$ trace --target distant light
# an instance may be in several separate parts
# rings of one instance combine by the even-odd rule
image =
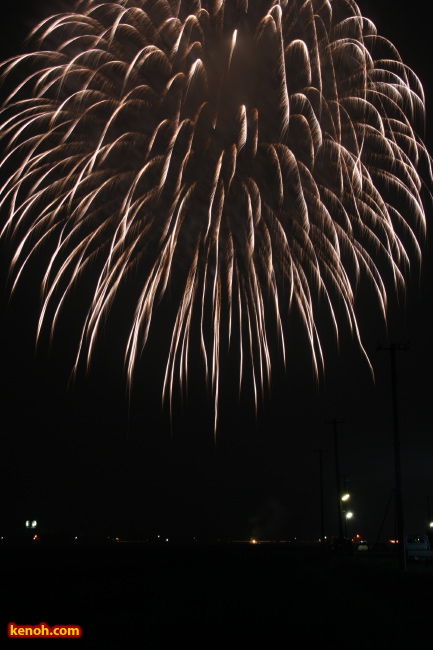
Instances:
[[[165,541],[168,542],[169,542],[169,539],[167,537]]]
[[[350,494],[346,493],[348,494],[344,494],[341,498],[342,501],[346,501],[350,498]]]
[[[257,544],[257,541],[255,539],[251,539],[251,543],[253,544]]]
[[[346,514],[346,518],[349,519],[351,519],[353,517],[353,513],[351,512],[347,512]]]
[[[35,520],[26,520],[26,528],[36,528],[37,525],[37,521]]]
[[[433,522],[430,522],[429,527],[432,528],[433,528]]]

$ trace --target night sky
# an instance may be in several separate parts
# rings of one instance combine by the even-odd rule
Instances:
[[[218,432],[214,440],[212,408],[203,385],[200,362],[192,362],[188,395],[183,401],[175,397],[172,424],[167,407],[160,406],[163,369],[159,356],[169,340],[169,327],[161,313],[135,379],[130,401],[127,394],[122,359],[127,324],[122,319],[122,302],[114,308],[107,328],[97,347],[94,363],[88,375],[81,371],[73,384],[70,379],[80,318],[80,295],[73,296],[50,346],[47,336],[35,352],[35,333],[40,303],[37,274],[29,274],[9,301],[7,251],[2,247],[2,305],[0,365],[3,378],[1,451],[2,511],[0,526],[6,531],[34,517],[50,528],[61,527],[76,531],[98,531],[128,536],[162,535],[174,538],[213,537],[241,539],[317,539],[320,534],[319,497],[319,449],[327,450],[323,457],[326,535],[337,535],[335,471],[331,420],[338,419],[341,480],[352,496],[349,533],[376,540],[394,484],[390,352],[376,350],[378,342],[410,343],[409,350],[397,354],[404,501],[407,532],[423,532],[427,523],[428,496],[433,520],[433,426],[431,417],[433,304],[431,247],[427,241],[421,277],[416,267],[406,297],[390,301],[388,333],[369,294],[359,295],[357,309],[363,342],[374,369],[374,381],[364,357],[343,326],[339,349],[324,325],[325,377],[314,379],[307,340],[300,324],[293,319],[286,372],[275,363],[271,389],[259,405],[257,418],[247,382],[240,398],[229,377],[222,391]],[[405,3],[405,12],[396,11],[394,3],[359,2],[360,10],[398,47],[403,59],[423,80],[427,106],[427,141],[433,151],[433,89],[430,69],[432,54],[428,2]],[[39,18],[61,10],[69,4],[54,1],[41,3],[19,2],[15,15],[1,21],[1,59],[19,52],[26,33]],[[395,537],[392,503],[383,528],[383,540]],[[428,232],[433,231],[432,206],[427,206]]]

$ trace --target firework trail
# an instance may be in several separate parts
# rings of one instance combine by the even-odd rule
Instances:
[[[360,281],[372,287],[385,317],[388,297],[384,276],[393,278],[391,289],[403,289],[411,260],[420,258],[420,244],[425,228],[420,165],[430,174],[430,158],[413,128],[424,116],[423,90],[415,74],[404,65],[392,44],[380,37],[352,0],[187,0],[118,0],[110,3],[81,0],[73,12],[56,15],[41,23],[30,35],[37,51],[13,58],[2,65],[4,83],[21,78],[2,106],[0,133],[7,179],[0,188],[1,207],[9,214],[1,234],[16,243],[11,266],[15,285],[29,261],[45,250],[50,257],[42,282],[42,304],[38,334],[48,320],[53,328],[68,295],[90,268],[98,270],[82,331],[77,357],[89,363],[98,333],[118,291],[126,291],[130,277],[141,277],[124,356],[129,381],[148,337],[155,311],[174,282],[179,290],[163,391],[171,401],[175,381],[186,382],[190,346],[201,346],[206,376],[217,414],[222,340],[239,349],[241,386],[247,356],[256,395],[269,380],[271,369],[270,337],[277,336],[284,359],[287,315],[296,310],[308,337],[316,372],[323,362],[316,317],[318,300],[325,304],[338,337],[337,305],[360,344],[355,308],[355,291]]]

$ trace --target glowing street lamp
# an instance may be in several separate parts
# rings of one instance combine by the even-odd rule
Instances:
[[[344,524],[345,538],[347,538],[347,519],[350,519],[353,515],[353,513],[350,513],[346,511],[342,514],[344,514]],[[350,498],[350,493],[346,493],[341,496],[341,502],[347,502]]]
[[[345,535],[346,539],[348,537],[347,528],[347,520],[351,519],[353,516],[353,512],[349,511],[345,513],[345,522],[344,520],[345,528]]]

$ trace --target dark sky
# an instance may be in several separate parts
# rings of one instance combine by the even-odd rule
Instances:
[[[3,528],[32,516],[52,525],[148,534],[280,538],[317,538],[319,534],[319,448],[324,449],[325,522],[328,535],[337,533],[335,506],[335,473],[331,419],[339,419],[340,469],[352,498],[353,517],[348,532],[376,539],[393,485],[393,446],[389,351],[376,352],[377,342],[411,343],[408,352],[397,352],[399,398],[406,527],[408,532],[421,532],[426,525],[428,496],[433,516],[433,427],[431,417],[433,304],[431,247],[426,243],[421,281],[415,273],[406,301],[391,301],[388,334],[369,298],[361,295],[358,308],[364,345],[374,367],[375,381],[355,343],[343,332],[339,352],[332,340],[324,340],[326,371],[318,386],[313,378],[310,357],[301,329],[294,323],[287,373],[276,367],[270,394],[259,407],[257,419],[247,391],[238,399],[229,382],[224,385],[218,434],[214,442],[212,416],[198,370],[193,367],[189,397],[183,404],[175,400],[172,428],[167,409],[162,410],[160,392],[162,369],[158,355],[165,329],[155,332],[137,376],[130,405],[127,401],[121,359],[123,349],[122,324],[106,332],[99,345],[93,370],[86,376],[81,372],[73,386],[68,381],[73,358],[71,339],[78,310],[70,309],[67,322],[61,322],[50,352],[45,342],[35,353],[34,339],[39,300],[36,282],[29,277],[8,305],[6,261],[2,265],[2,341],[0,362],[3,375],[1,457]],[[398,48],[403,58],[423,80],[427,98],[427,141],[432,143],[433,90],[430,79],[431,45],[428,2],[412,2],[404,13],[395,10],[395,3],[359,2],[361,9]],[[35,21],[68,5],[54,1],[42,3],[20,2],[16,13],[1,24],[1,58],[20,51],[20,44]],[[384,539],[394,535],[392,505],[385,522]],[[430,233],[433,224],[431,207],[427,208]]]

